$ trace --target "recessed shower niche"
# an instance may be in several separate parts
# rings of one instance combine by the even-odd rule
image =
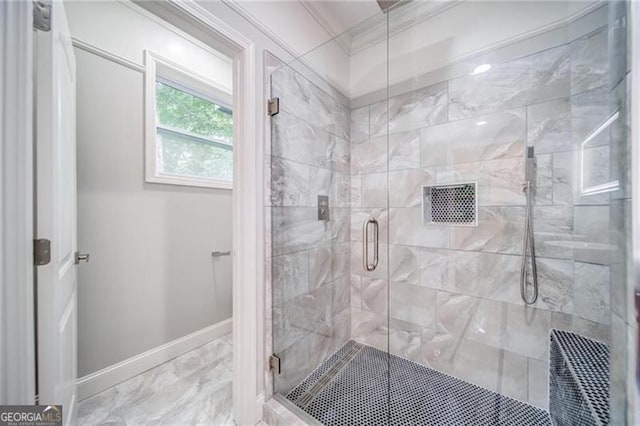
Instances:
[[[454,183],[453,184],[425,186],[422,187],[422,198],[423,220],[425,224],[436,224],[466,226],[477,226],[477,182]]]

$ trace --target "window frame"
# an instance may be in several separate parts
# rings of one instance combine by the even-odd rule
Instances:
[[[233,181],[186,175],[175,175],[160,173],[157,169],[157,152],[158,148],[157,137],[158,131],[172,134],[198,141],[214,144],[226,149],[230,147],[233,153],[233,143],[214,138],[209,138],[159,124],[157,120],[156,107],[156,82],[158,81],[195,96],[209,100],[232,111],[232,93],[219,85],[149,50],[145,50],[145,181],[151,183],[201,187],[231,190],[233,185]]]

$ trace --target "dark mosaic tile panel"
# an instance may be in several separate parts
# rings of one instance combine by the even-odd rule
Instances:
[[[609,424],[609,350],[605,344],[566,331],[552,330],[550,334],[550,413],[554,423],[558,425],[604,425]]]

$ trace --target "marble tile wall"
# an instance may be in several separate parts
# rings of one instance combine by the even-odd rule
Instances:
[[[347,100],[331,90],[321,89],[288,67],[279,67],[271,76],[272,95],[281,98],[281,112],[271,121],[271,142],[266,160],[268,185],[265,203],[270,221],[267,268],[271,283],[273,349],[283,360],[283,374],[274,377],[276,392],[287,392],[350,337],[540,407],[548,408],[548,333],[551,328],[569,330],[612,345],[612,413],[627,413],[631,359],[626,348],[632,332],[633,307],[625,254],[630,216],[630,186],[626,107],[628,66],[619,63],[615,38],[620,38],[623,10],[617,6],[607,27],[561,46],[494,66],[488,73],[457,78],[350,111]],[[422,223],[420,190],[422,185],[468,181],[478,181],[478,227],[455,227]],[[540,294],[535,306],[525,306],[520,299],[519,285],[525,206],[523,187],[526,146],[535,148],[534,224]],[[380,222],[380,263],[374,272],[363,271],[362,223],[370,214]],[[330,195],[330,222],[316,221],[316,195]],[[603,132],[593,133],[617,109],[621,117]],[[613,194],[593,190],[617,179],[621,188]]]
[[[611,318],[612,218],[610,196],[589,189],[610,182],[613,170],[610,131],[592,137],[593,131],[610,116],[610,99],[607,31],[606,27],[566,44],[492,67],[488,73],[460,77],[398,96],[384,102],[351,110],[350,184],[351,228],[351,337],[477,384],[544,408],[548,407],[548,335],[551,327],[569,330],[609,343]],[[421,185],[478,181],[478,227],[463,227],[423,224],[421,210]],[[526,146],[535,148],[534,225],[540,295],[535,305],[526,307],[520,299],[519,283],[525,214],[525,199],[523,191]],[[369,214],[378,218],[381,229],[381,260],[376,272],[362,270],[362,224]],[[307,238],[316,234],[309,228]]]
[[[338,93],[322,89],[288,66],[280,63],[270,69],[271,96],[280,97],[280,113],[271,119],[271,142],[266,160],[268,183],[265,202],[270,223],[267,269],[270,280],[272,351],[281,357],[282,373],[273,377],[274,391],[285,394],[310,373],[326,358],[350,338],[350,224],[351,183],[350,174],[350,112],[347,99]],[[330,221],[317,221],[317,195],[329,195]]]

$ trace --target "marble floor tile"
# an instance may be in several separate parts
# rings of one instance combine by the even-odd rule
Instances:
[[[180,356],[80,402],[78,409],[78,425],[142,425],[146,424],[177,425],[234,425],[232,414],[232,336],[229,334]]]

